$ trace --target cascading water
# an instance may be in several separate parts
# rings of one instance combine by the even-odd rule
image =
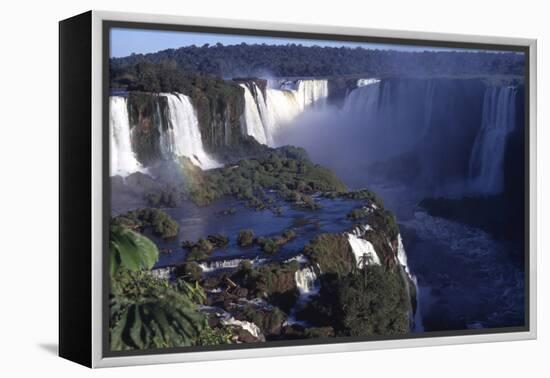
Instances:
[[[297,321],[296,316],[297,311],[301,308],[309,301],[310,297],[318,293],[320,289],[320,283],[314,267],[310,265],[306,265],[295,272],[295,276],[294,276],[297,288],[300,294],[297,304],[291,310],[287,319],[283,325],[291,325],[296,324],[305,327],[309,325],[304,321]],[[300,261],[306,257],[301,256]],[[317,266],[318,271],[320,272],[319,266]]]
[[[246,135],[252,136],[257,141],[263,144],[267,144],[267,137],[265,131],[264,126],[260,112],[257,102],[257,98],[254,97],[251,91],[246,84],[239,84],[244,89],[245,111],[245,131]]]
[[[431,123],[433,116],[433,109],[435,90],[436,85],[434,81],[430,80],[426,88],[425,102],[424,117],[424,125],[423,129],[421,133],[421,139],[425,137],[428,133],[430,129]]]
[[[312,266],[307,266],[295,272],[295,280],[296,284],[301,296],[309,296],[318,292],[319,288],[318,283],[318,279],[314,269]]]
[[[270,135],[274,141],[279,132],[283,127],[291,122],[294,118],[300,114],[301,108],[297,100],[295,94],[291,91],[281,90],[270,88],[266,88],[266,108],[268,112],[269,125],[271,126],[271,130]]]
[[[110,122],[110,176],[119,175],[124,176],[142,169],[142,167],[137,160],[132,148],[131,141],[131,134],[127,103],[127,99],[120,96],[111,96],[109,112]]]
[[[375,112],[379,107],[381,81],[376,79],[359,79],[357,82],[357,88],[351,91],[345,100],[343,107],[343,113],[348,114],[360,113],[362,114]]]
[[[160,94],[167,98],[169,113],[169,127],[165,127],[160,130],[160,139],[161,151],[166,158],[186,156],[196,165],[204,169],[209,169],[221,166],[205,152],[203,145],[197,117],[194,109],[189,98],[182,94]]]
[[[361,87],[373,84],[379,83],[380,81],[380,79],[372,78],[361,78],[363,79],[358,79],[356,85],[358,88]]]
[[[492,87],[487,89],[485,93],[481,128],[475,140],[470,159],[469,168],[469,176],[471,189],[475,192],[485,194],[497,194],[503,190],[504,178],[503,164],[506,147],[507,138],[515,126],[515,105],[517,89],[511,86],[504,87]]]
[[[312,105],[320,106],[324,104],[325,100],[328,96],[328,80],[298,80],[296,87],[296,96],[299,103],[301,105],[302,111],[306,108]]]
[[[399,262],[404,268],[406,273],[410,275],[410,272],[407,261],[407,257],[404,246],[403,245],[401,234],[398,234],[398,248],[397,257]]]
[[[224,269],[237,268],[245,260],[241,259],[230,259],[228,260],[219,260],[206,262],[202,262],[198,264],[201,268],[203,272],[212,272],[220,269]],[[257,266],[263,264],[266,260],[257,258],[251,261],[252,266]]]
[[[289,124],[294,118],[311,106],[318,107],[325,103],[328,93],[328,80],[299,80],[297,81],[284,81],[278,84],[274,84],[276,88],[266,88],[265,95],[254,82],[239,85],[244,89],[245,109],[245,123],[244,132],[253,137],[260,143],[272,146],[277,145],[277,136],[284,126]]]
[[[353,251],[357,266],[368,265],[381,265],[380,260],[377,254],[373,245],[369,241],[362,238],[365,230],[370,229],[370,226],[367,225],[364,230],[362,229],[356,229],[352,232],[347,234],[349,244]]]
[[[420,305],[420,288],[418,285],[416,276],[412,274],[408,264],[406,252],[403,244],[401,234],[398,234],[397,257],[399,263],[402,267],[402,273],[408,295],[410,298],[410,286],[411,281],[415,288],[416,298],[416,309],[413,316],[411,317],[412,327],[413,332],[423,332],[424,328],[422,322],[422,317]],[[412,312],[412,302],[411,304],[411,314]]]

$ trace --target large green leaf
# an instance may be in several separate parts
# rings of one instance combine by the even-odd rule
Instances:
[[[120,270],[114,278],[114,284],[111,300],[110,341],[112,350],[123,350],[161,348],[194,345],[198,343],[201,333],[208,329],[207,317],[198,311],[195,298],[205,296],[201,287],[189,285],[183,292],[179,290],[174,286],[168,285],[163,280],[153,277],[146,271],[133,272],[126,270]]]
[[[110,230],[110,272],[112,277],[120,267],[133,271],[142,270],[142,269],[149,270],[154,266],[158,259],[159,255],[159,251],[155,244],[148,238],[138,233],[119,225],[113,225]]]

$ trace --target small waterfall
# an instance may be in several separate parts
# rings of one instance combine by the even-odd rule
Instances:
[[[194,164],[204,169],[218,168],[221,165],[207,154],[204,149],[198,121],[194,108],[189,98],[182,94],[170,94],[166,93],[160,95],[167,98],[169,113],[169,119],[170,125],[160,130],[161,134],[160,138],[161,150],[164,156],[168,158],[184,156],[188,157]]]
[[[319,288],[318,278],[313,267],[311,266],[307,266],[295,272],[295,281],[298,289],[302,297],[307,297],[318,292]]]
[[[404,268],[406,273],[410,275],[411,275],[410,270],[407,263],[407,257],[404,246],[403,245],[401,234],[398,234],[398,247],[397,258],[399,262]]]
[[[132,149],[131,140],[131,134],[127,103],[127,99],[120,96],[110,96],[109,119],[110,145],[110,176],[118,175],[125,176],[131,173],[141,170],[142,168],[135,155]]]
[[[222,325],[236,327],[245,330],[253,336],[260,341],[265,341],[265,337],[259,327],[255,323],[247,321],[238,320],[233,317],[230,313],[218,307],[206,306],[199,306],[199,311],[208,314],[214,314],[220,321]]]
[[[233,269],[238,267],[245,259],[239,259],[221,260],[202,262],[198,264],[201,268],[204,273],[212,272],[221,269]],[[252,266],[256,266],[260,265],[265,262],[265,259],[256,258],[253,260],[251,260]]]
[[[240,84],[241,87],[244,88],[245,112],[245,122],[246,130],[245,128],[246,135],[252,136],[257,141],[263,144],[267,144],[267,138],[264,127],[263,121],[260,113],[260,109],[257,102],[257,97],[254,96],[249,88],[246,84]]]
[[[358,79],[356,84],[357,88],[370,85],[373,84],[379,83],[380,81],[380,79],[372,78],[361,78],[363,79]]]
[[[476,192],[484,194],[497,194],[503,190],[504,180],[503,166],[508,134],[515,128],[515,104],[517,89],[508,85],[507,87],[490,87],[485,92],[481,127],[475,140],[469,163],[469,177],[472,189]]]
[[[300,296],[296,305],[292,308],[284,325],[294,325],[294,324],[306,327],[311,326],[306,322],[297,320],[296,317],[297,311],[305,305],[309,300],[311,296],[317,294],[320,289],[320,283],[314,267],[310,265],[306,265],[295,272],[295,280]],[[317,268],[320,273],[320,271],[318,264]]]
[[[220,269],[237,268],[239,265],[243,260],[241,259],[233,259],[231,260],[222,260],[209,262],[205,262],[198,264],[201,268],[203,272],[211,272]]]
[[[356,229],[352,232],[347,234],[349,244],[353,251],[357,266],[362,267],[364,259],[366,265],[380,265],[381,263],[373,245],[369,241],[362,238],[366,230],[370,229],[370,226],[366,225],[364,229]]]
[[[422,290],[418,284],[416,276],[412,275],[411,279],[414,284],[416,288],[416,309],[413,320],[413,331],[417,333],[419,333],[424,332],[424,328],[422,320],[421,301],[421,292]]]

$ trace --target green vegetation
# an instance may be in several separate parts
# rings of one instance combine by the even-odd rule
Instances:
[[[323,276],[320,294],[312,299],[304,309],[298,313],[298,319],[306,319],[318,327],[334,327],[337,336],[355,336],[388,335],[405,333],[409,331],[409,300],[402,278],[397,270],[387,270],[383,266],[371,265],[342,277],[329,274]]]
[[[159,209],[153,208],[145,208],[143,209],[134,210],[118,216],[113,219],[112,223],[143,232],[147,229],[151,229],[153,235],[166,239],[177,236],[179,229],[178,223],[174,220],[165,212]]]
[[[397,240],[399,233],[399,228],[394,214],[390,211],[386,209],[381,208],[371,213],[368,218],[368,223],[376,230],[382,232],[389,237],[390,241],[394,241]]]
[[[329,327],[313,327],[307,328],[304,330],[304,334],[305,338],[324,338],[336,336],[335,335],[333,327],[327,326]]]
[[[231,344],[233,341],[233,333],[229,327],[213,328],[208,327],[203,329],[199,335],[195,345],[204,346],[220,345],[227,344]]]
[[[112,350],[121,350],[144,349],[200,345],[207,341],[211,343],[226,343],[231,340],[226,329],[210,329],[206,316],[198,311],[197,305],[203,304],[206,296],[196,280],[194,284],[187,283],[185,274],[172,284],[168,280],[154,277],[149,271],[157,261],[159,253],[154,243],[144,236],[121,225],[112,225],[110,236],[110,270],[111,274],[110,287],[110,346]]]
[[[110,329],[110,341],[112,350],[123,350],[161,348],[194,345],[201,332],[208,327],[206,317],[197,311],[193,295],[187,292],[178,291],[165,280],[156,279],[147,272],[141,271],[134,272],[126,271],[121,271],[112,279],[110,308],[111,312]]]
[[[339,276],[345,276],[355,268],[355,259],[352,251],[346,236],[341,234],[333,234],[325,233],[319,235],[309,242],[304,248],[304,255],[308,257],[313,264],[318,264],[323,273],[333,273]]]
[[[270,255],[274,254],[278,252],[279,248],[293,239],[297,236],[295,231],[291,229],[283,231],[282,235],[274,237],[260,237],[256,238],[256,242],[262,249],[265,253]]]
[[[282,312],[278,307],[274,307],[269,311],[264,311],[254,306],[247,305],[240,311],[239,315],[246,320],[252,322],[258,326],[264,333],[268,334],[274,334],[279,333],[283,323],[287,318],[284,312]]]
[[[176,267],[176,271],[175,273],[178,278],[182,278],[187,281],[192,282],[197,282],[201,279],[202,271],[201,267],[197,263],[193,261],[189,261],[180,265]]]
[[[278,252],[280,246],[275,238],[264,237],[260,237],[256,239],[256,241],[260,247],[261,247],[263,252],[267,254],[272,255]]]
[[[333,199],[338,198],[342,198],[352,200],[367,200],[375,205],[379,208],[385,207],[383,201],[377,194],[372,191],[368,189],[364,188],[359,190],[354,191],[328,192],[322,193],[322,197]]]
[[[160,207],[175,208],[181,206],[182,197],[179,191],[175,188],[169,188],[159,191],[152,192],[145,195],[145,200],[149,206],[154,207]]]
[[[216,234],[214,235],[209,235],[207,236],[207,240],[212,244],[213,248],[226,248],[229,243],[229,239],[227,236],[220,234]]]
[[[370,213],[368,209],[364,208],[360,207],[362,208],[358,208],[354,209],[347,214],[347,218],[351,219],[352,220],[357,220],[362,219],[368,217],[369,213]]]
[[[232,275],[232,279],[236,282],[239,282],[241,286],[247,288],[253,297],[262,298],[266,298],[271,303],[282,308],[283,310],[288,311],[295,303],[299,294],[296,285],[294,277],[295,272],[299,269],[299,264],[295,262],[289,263],[274,263],[263,265],[257,268],[247,267],[243,266]]]
[[[214,249],[214,245],[210,241],[206,239],[200,238],[197,242],[185,241],[182,243],[182,247],[188,250],[186,257],[186,261],[194,261],[207,259],[212,253]]]
[[[287,146],[272,150],[266,154],[259,157],[241,160],[236,165],[228,166],[203,172],[182,161],[182,166],[185,172],[185,176],[189,178],[186,189],[189,198],[199,205],[206,205],[223,196],[233,196],[240,200],[244,200],[254,207],[265,208],[271,207],[266,190],[276,190],[284,200],[313,208],[318,208],[314,202],[309,196],[317,192],[334,191],[345,191],[346,187],[330,170],[312,163],[303,149],[291,146]]]
[[[110,268],[111,278],[115,275],[120,268],[132,271],[138,271],[144,269],[151,269],[158,259],[159,255],[158,249],[152,241],[142,235],[124,227],[117,225],[112,225],[110,229],[110,238],[109,242],[110,254]]]
[[[111,87],[132,87],[160,91],[169,91],[182,86],[178,81],[178,73],[191,73],[224,77],[233,77],[245,75],[260,75],[266,72],[279,77],[306,77],[358,75],[379,77],[397,75],[419,77],[429,72],[432,76],[441,75],[494,74],[492,73],[523,75],[524,56],[520,54],[483,52],[469,53],[466,59],[462,52],[448,51],[429,51],[417,52],[312,46],[312,47],[293,44],[274,46],[276,45],[244,44],[237,45],[207,44],[201,46],[188,46],[177,49],[169,49],[150,54],[136,54],[122,58],[110,59]]]
[[[240,230],[238,235],[237,242],[240,247],[247,247],[253,244],[254,240],[254,231],[251,229],[243,229],[245,230]]]
[[[366,282],[361,274],[350,275],[339,284],[337,292],[337,307],[341,312],[339,318],[342,334],[353,336],[382,335],[389,335],[409,332],[408,308],[409,302],[403,282],[398,272],[386,271],[380,266],[367,266]]]

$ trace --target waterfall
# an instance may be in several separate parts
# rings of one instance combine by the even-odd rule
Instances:
[[[504,178],[503,166],[508,134],[515,128],[515,104],[517,89],[508,85],[507,87],[490,87],[485,91],[481,127],[476,137],[469,162],[469,177],[472,189],[476,192],[484,194],[497,194],[503,190]]]
[[[367,240],[363,239],[363,235],[367,230],[371,229],[369,225],[367,225],[360,229],[358,228],[354,229],[352,232],[347,234],[349,244],[352,249],[355,259],[357,266],[361,267],[363,264],[363,259],[366,259],[365,264],[368,265],[381,265],[380,260],[377,254],[373,245]]]
[[[110,96],[109,116],[110,148],[110,176],[118,175],[125,176],[131,173],[141,170],[142,168],[135,155],[132,149],[131,140],[131,134],[127,103],[127,99],[120,96]]]
[[[421,303],[421,292],[422,290],[418,284],[416,276],[413,275],[411,278],[416,288],[416,309],[413,320],[413,331],[417,333],[419,333],[424,332],[424,328],[422,320]]]
[[[272,88],[266,88],[266,101],[270,130],[270,136],[274,141],[277,135],[277,134],[284,126],[289,124],[294,118],[300,114],[301,108],[299,103],[295,95],[292,91],[274,89]]]
[[[270,84],[275,87],[266,88],[265,95],[254,82],[239,84],[244,90],[245,110],[245,123],[243,130],[246,134],[253,137],[260,143],[272,146],[277,145],[277,136],[284,126],[288,125],[293,119],[309,107],[320,107],[325,104],[328,93],[328,80],[309,80],[284,81]]]
[[[241,87],[244,88],[245,112],[246,135],[252,136],[257,141],[263,144],[267,144],[267,139],[262,118],[260,113],[260,109],[257,103],[257,97],[255,98],[248,86],[244,84],[240,84]],[[256,84],[251,84],[254,86]]]
[[[201,268],[203,272],[211,272],[215,271],[219,269],[233,269],[238,267],[245,259],[236,258],[238,259],[220,260],[210,261],[206,262],[202,262],[198,264]],[[258,266],[264,263],[265,259],[256,258],[250,261],[253,267]]]
[[[306,297],[311,295],[317,293],[319,289],[318,284],[318,279],[314,269],[312,266],[307,266],[295,272],[295,281],[298,289],[301,295],[302,296]]]
[[[199,306],[199,311],[208,314],[214,314],[220,320],[221,324],[227,326],[231,326],[243,329],[249,333],[259,341],[265,341],[265,337],[262,332],[260,328],[255,323],[247,321],[239,320],[235,319],[231,314],[223,309],[218,307],[206,306]]]
[[[169,126],[160,129],[160,144],[163,155],[168,158],[186,156],[196,165],[204,169],[218,168],[220,164],[208,155],[204,149],[198,121],[194,108],[189,98],[182,94],[171,94],[165,93],[160,95],[167,98],[169,113]]]
[[[368,114],[372,115],[376,114],[380,107],[379,105],[381,84],[380,80],[372,79],[359,79],[357,82],[357,88],[351,91],[345,99],[343,107],[343,112],[346,114]]]
[[[323,105],[325,101],[328,96],[328,80],[298,80],[296,87],[296,96],[302,110],[303,110],[311,105]]]
[[[358,88],[361,87],[373,84],[379,83],[380,81],[380,79],[372,78],[361,78],[363,79],[358,79],[356,85]]]
[[[401,234],[398,234],[398,247],[397,258],[399,262],[404,268],[406,273],[410,275],[410,270],[407,263],[407,257],[404,246],[403,245]]]
[[[420,139],[423,139],[428,133],[430,129],[433,113],[433,109],[435,89],[435,82],[432,80],[430,80],[426,88],[425,102],[424,111],[424,125],[421,133],[420,134]]]

